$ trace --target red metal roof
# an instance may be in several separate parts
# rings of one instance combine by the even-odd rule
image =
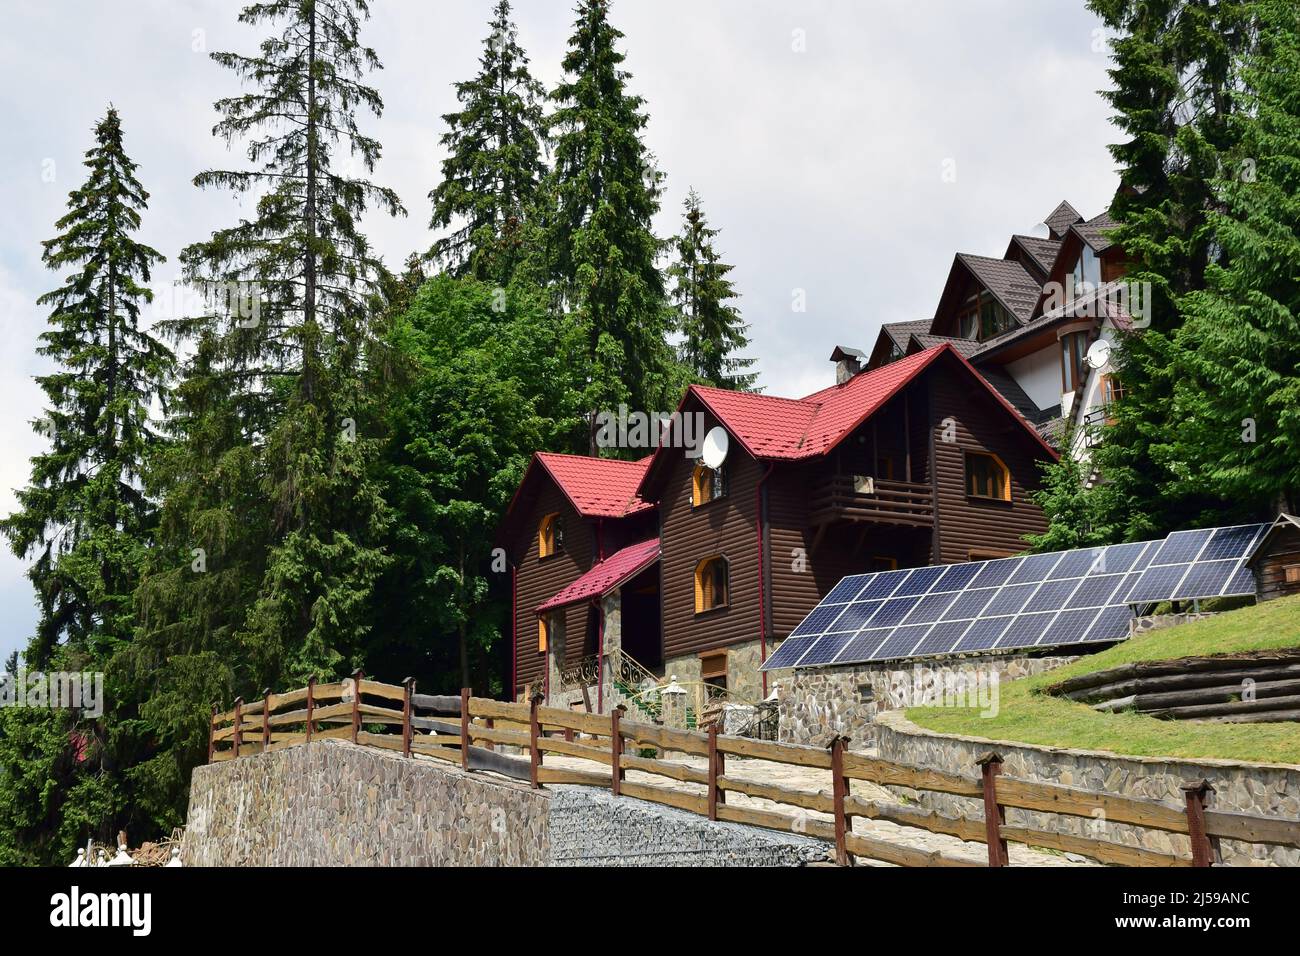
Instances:
[[[660,555],[660,540],[655,538],[623,548],[595,566],[535,609],[538,614],[555,608],[602,596],[624,583],[658,560]]]
[[[642,500],[636,492],[649,464],[650,456],[634,462],[555,453],[539,452],[535,457],[546,469],[581,515],[593,517],[621,517],[652,508],[653,504]]]

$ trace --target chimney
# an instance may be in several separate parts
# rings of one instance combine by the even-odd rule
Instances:
[[[837,385],[843,384],[862,371],[862,364],[866,356],[862,351],[844,346],[836,346],[830,358],[835,364]]]

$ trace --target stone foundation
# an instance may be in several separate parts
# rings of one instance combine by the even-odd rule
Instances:
[[[1069,656],[1038,657],[1012,654],[936,659],[908,666],[898,663],[822,668],[787,671],[775,684],[778,696],[779,741],[802,744],[818,743],[832,732],[848,736],[853,749],[875,746],[874,717],[884,711],[943,700],[945,694],[961,697],[955,703],[987,709],[996,706],[996,690],[1000,683],[1048,671],[1077,659]]]
[[[1194,760],[1124,756],[1088,751],[1042,747],[934,733],[912,723],[899,711],[879,714],[876,733],[880,757],[977,778],[980,772],[975,759],[992,748],[1003,756],[1003,773],[1020,779],[1060,784],[1127,796],[1157,800],[1180,809],[1186,805],[1181,785],[1206,779],[1216,788],[1208,802],[1211,809],[1300,818],[1300,767],[1206,759]],[[1188,842],[1184,836],[1092,819],[1007,808],[1007,823],[1115,842],[1165,853],[1190,854]],[[1261,846],[1225,840],[1219,842],[1220,859],[1228,865],[1300,865],[1300,848]],[[948,816],[983,820],[981,800],[902,788],[891,788],[926,808]]]

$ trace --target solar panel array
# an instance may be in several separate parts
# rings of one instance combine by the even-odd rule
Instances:
[[[844,578],[786,639],[762,669],[823,666],[956,653],[1114,641],[1127,636],[1133,604],[1254,593],[1254,580],[1244,560],[1269,525],[1249,525],[1173,533],[1166,539],[976,562],[856,575]]]

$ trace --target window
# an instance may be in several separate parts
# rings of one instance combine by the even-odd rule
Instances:
[[[551,622],[549,616],[545,615],[538,618],[538,653],[546,653],[550,645],[550,640]]]
[[[874,556],[869,560],[869,570],[875,572],[897,570],[898,564],[897,559],[892,557]]]
[[[701,678],[704,682],[721,689],[727,689],[727,656],[726,651],[721,652],[704,652],[700,654],[701,662]]]
[[[894,462],[892,457],[882,456],[876,460],[875,473],[875,477],[880,479],[891,480],[894,478]]]
[[[1075,264],[1072,275],[1073,281],[1073,297],[1084,295],[1098,288],[1101,283],[1101,265],[1100,261],[1091,247],[1085,244],[1078,259]]]
[[[1101,385],[1101,397],[1103,404],[1109,406],[1123,398],[1124,390],[1121,384],[1113,375],[1108,373],[1102,376]]]
[[[984,453],[966,453],[966,486],[968,496],[1007,501],[1011,501],[1009,472],[1004,463],[995,455]]]
[[[960,337],[973,340],[988,340],[999,335],[1013,327],[1014,321],[1008,311],[986,290],[981,290],[969,298],[958,318],[958,328]]]
[[[728,605],[728,567],[725,557],[715,556],[700,561],[695,570],[695,610],[697,614]]]
[[[1300,565],[1288,565],[1283,568],[1285,583],[1290,584],[1300,583]]]
[[[692,505],[697,507],[716,499],[724,496],[726,492],[725,471],[724,467],[710,468],[702,463],[695,466],[692,479]]]
[[[1089,334],[1086,330],[1064,334],[1060,339],[1062,368],[1062,393],[1074,392],[1086,378],[1085,356],[1087,351]]]
[[[563,551],[563,531],[559,518],[559,512],[545,515],[541,520],[538,531],[538,550],[539,558],[545,558],[550,557]]]

